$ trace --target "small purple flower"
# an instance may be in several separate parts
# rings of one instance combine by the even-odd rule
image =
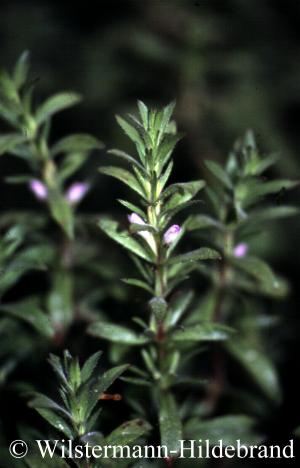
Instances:
[[[150,232],[145,230],[146,231],[138,231],[137,233],[146,240],[154,252],[156,251],[156,244],[153,236]],[[135,213],[130,213],[132,214],[128,215],[128,219],[131,224],[145,225],[146,224],[144,220],[137,214]]]
[[[41,200],[45,200],[46,199],[48,195],[48,191],[46,186],[39,180],[35,179],[34,179],[30,181],[29,186],[30,190],[33,192],[37,199]]]
[[[130,223],[135,224],[143,225],[146,224],[142,218],[138,215],[135,213],[130,213],[132,214],[128,215],[128,219]]]
[[[66,198],[71,205],[73,205],[79,203],[85,195],[89,189],[89,184],[84,182],[74,182],[68,189],[66,193]]]
[[[248,251],[248,245],[245,243],[239,243],[241,244],[237,244],[234,248],[233,253],[236,258],[241,258],[245,257]]]
[[[174,224],[165,232],[164,237],[164,243],[168,245],[174,242],[181,232],[181,230],[182,230],[180,226],[176,224]]]

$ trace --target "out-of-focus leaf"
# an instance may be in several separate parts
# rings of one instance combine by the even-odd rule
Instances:
[[[85,153],[89,152],[93,150],[100,149],[104,147],[103,143],[93,136],[88,134],[75,134],[64,137],[60,140],[52,147],[51,151],[52,157],[60,153]]]
[[[221,439],[224,445],[236,445],[236,441],[240,439],[242,444],[248,445],[257,443],[262,440],[262,436],[254,431],[255,421],[252,417],[246,415],[238,414],[236,415],[232,415],[220,416],[209,420],[201,421],[198,417],[190,419],[185,425],[184,429],[187,436],[201,440],[208,440],[211,446],[218,444],[220,439]]]
[[[54,335],[54,331],[48,316],[37,306],[34,300],[27,300],[12,304],[0,304],[0,310],[8,314],[24,321],[28,323],[36,329],[40,333],[45,337],[50,338]]]
[[[52,215],[55,221],[59,224],[70,239],[72,239],[74,235],[74,218],[72,210],[69,204],[62,194],[55,190],[49,190],[49,204]]]
[[[184,224],[184,227],[186,231],[190,231],[211,228],[216,228],[221,230],[225,229],[221,223],[207,215],[192,215],[187,218],[187,219]]]
[[[11,150],[16,146],[26,141],[26,136],[18,133],[12,133],[10,134],[0,135],[0,155],[1,155]]]
[[[66,109],[76,104],[81,100],[80,96],[76,93],[72,92],[61,92],[49,98],[37,109],[36,114],[36,121],[37,125],[41,124],[54,114],[64,109]]]
[[[73,284],[71,276],[67,272],[61,271],[55,272],[52,282],[52,287],[48,299],[47,304],[49,313],[51,317],[52,322],[59,327],[68,325],[72,320],[74,311],[73,310],[73,302],[72,298],[73,292]]]
[[[226,188],[231,189],[233,188],[232,183],[226,172],[224,170],[220,164],[214,161],[210,160],[205,160],[205,164],[207,167],[213,174]]]
[[[94,336],[108,340],[117,343],[125,344],[130,346],[137,345],[145,344],[150,340],[145,335],[139,334],[130,329],[126,327],[109,323],[101,322],[96,322],[88,327],[88,333]]]
[[[281,284],[272,270],[264,261],[258,258],[248,256],[243,258],[238,259],[234,258],[230,260],[236,267],[253,277],[262,285],[263,289],[270,292],[279,290]]]
[[[268,397],[276,401],[280,400],[281,394],[277,373],[273,364],[267,355],[246,341],[239,338],[231,339],[226,343],[226,347],[230,353],[232,355],[238,360]]]
[[[20,89],[26,81],[29,69],[29,53],[28,51],[24,51],[18,59],[14,68],[13,75],[13,80],[17,89]]]
[[[176,325],[179,321],[192,301],[194,295],[192,291],[187,291],[189,292],[183,293],[181,294],[174,299],[170,304],[168,308],[168,311],[165,323],[166,328],[170,328]]]

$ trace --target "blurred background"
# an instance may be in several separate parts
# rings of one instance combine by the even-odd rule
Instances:
[[[296,0],[275,1],[269,0],[143,0],[100,0],[97,11],[93,9],[92,2],[54,2],[50,0],[2,0],[0,8],[0,68],[10,68],[22,51],[29,49],[32,62],[32,78],[36,83],[36,95],[42,99],[58,91],[70,89],[83,95],[82,104],[57,116],[53,122],[53,140],[69,132],[85,131],[95,135],[109,148],[114,147],[126,149],[129,144],[116,124],[114,114],[134,110],[137,98],[156,106],[163,105],[176,98],[177,104],[175,116],[179,128],[186,136],[176,149],[174,180],[184,181],[204,175],[203,160],[208,158],[223,161],[235,140],[249,128],[255,132],[260,149],[266,153],[277,153],[281,156],[274,175],[299,179],[300,161],[298,151],[300,144],[300,3]],[[269,435],[275,440],[286,439],[300,422],[298,396],[300,391],[298,342],[300,334],[299,305],[299,218],[275,224],[272,233],[266,237],[262,248],[264,255],[282,275],[291,281],[291,295],[280,307],[285,318],[280,337],[283,351],[278,362],[284,397],[280,408],[269,422]],[[94,187],[80,208],[87,213],[121,212],[115,200],[122,197],[123,187],[107,178],[95,175],[95,169],[109,158],[104,151],[94,156],[84,168],[82,177],[93,178]],[[2,213],[17,208],[37,208],[33,197],[24,197],[24,187],[9,186],[1,182],[0,206]],[[21,171],[21,162],[14,159],[0,158],[1,180],[7,175]],[[284,203],[299,204],[299,189],[280,195]]]

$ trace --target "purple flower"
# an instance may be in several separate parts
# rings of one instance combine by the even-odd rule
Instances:
[[[33,192],[37,199],[41,200],[45,200],[46,199],[48,195],[48,191],[46,186],[39,180],[35,179],[34,179],[30,181],[29,186],[30,190]]]
[[[89,184],[84,182],[74,182],[68,189],[66,193],[66,198],[71,205],[73,205],[79,203],[85,195],[89,189]]]
[[[233,253],[236,258],[241,258],[245,257],[248,251],[248,245],[245,243],[239,243],[241,244],[237,244],[234,248]]]
[[[130,213],[132,214],[128,215],[128,219],[130,223],[135,224],[143,225],[146,224],[142,218],[138,215],[135,213]]]
[[[182,230],[180,226],[176,224],[174,224],[165,232],[164,237],[164,243],[168,245],[174,242],[181,232],[181,230]]]
[[[137,232],[140,236],[144,238],[150,246],[155,253],[156,251],[156,244],[153,236],[150,232],[145,230],[145,231],[142,230]],[[128,219],[131,224],[145,225],[146,224],[145,222],[139,215],[135,213],[130,213],[132,214],[128,215]]]

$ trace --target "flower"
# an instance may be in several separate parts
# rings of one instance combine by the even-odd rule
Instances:
[[[87,192],[89,188],[89,184],[84,182],[74,182],[68,189],[65,196],[68,201],[71,205],[73,205],[80,202]]]
[[[174,224],[165,232],[164,237],[164,243],[168,245],[174,242],[181,232],[182,230],[180,226],[176,224]]]
[[[35,179],[34,179],[30,181],[29,186],[30,190],[33,192],[37,199],[41,200],[45,200],[46,199],[48,195],[48,191],[46,186],[39,180]]]
[[[233,253],[236,258],[241,258],[245,257],[248,251],[248,245],[245,243],[239,243],[241,244],[237,244],[234,248]]]
[[[137,232],[140,236],[144,238],[150,246],[155,253],[156,250],[156,244],[153,236],[150,232],[145,230],[145,231],[142,230]],[[130,213],[132,214],[128,215],[128,219],[131,224],[145,225],[146,224],[144,220],[137,214],[135,213]]]

